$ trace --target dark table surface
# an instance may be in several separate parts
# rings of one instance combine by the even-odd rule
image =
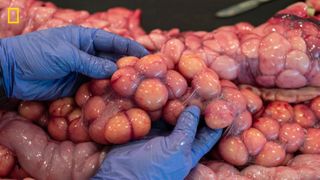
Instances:
[[[299,0],[276,0],[243,14],[230,18],[222,19],[214,17],[215,12],[223,8],[241,1],[242,0],[49,0],[60,7],[81,10],[87,10],[90,12],[96,12],[105,10],[112,7],[121,6],[131,9],[136,9],[138,8],[142,10],[142,25],[145,30],[149,31],[156,28],[167,29],[177,27],[183,30],[206,30],[208,31],[223,25],[228,25],[243,21],[251,22],[252,24],[257,25],[265,21],[269,18],[276,12]]]

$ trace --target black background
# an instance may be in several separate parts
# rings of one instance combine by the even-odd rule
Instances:
[[[276,12],[297,1],[298,0],[275,0],[248,12],[235,17],[223,19],[217,18],[214,15],[216,11],[236,3],[241,2],[241,0],[50,0],[60,7],[81,10],[87,10],[92,13],[93,12],[103,11],[109,8],[117,6],[122,6],[131,9],[135,9],[140,8],[142,11],[142,25],[145,30],[149,31],[156,28],[167,29],[177,27],[183,30],[204,30],[209,31],[217,27],[224,25],[228,25],[243,21],[251,22],[252,24],[257,25],[265,21],[269,18]]]

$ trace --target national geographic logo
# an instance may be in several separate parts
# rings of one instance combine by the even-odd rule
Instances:
[[[17,8],[11,7],[9,8],[7,8],[7,23],[10,24],[19,24],[20,20],[20,15],[19,17],[20,9],[21,8]]]

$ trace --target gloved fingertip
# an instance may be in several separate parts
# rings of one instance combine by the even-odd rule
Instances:
[[[184,130],[196,129],[200,116],[200,111],[199,107],[198,107],[194,105],[190,105],[192,106],[188,106],[180,115],[178,119],[177,124],[175,129],[186,129]]]
[[[150,54],[150,53],[147,49],[143,47],[142,55],[144,56]]]
[[[222,129],[211,129],[207,127],[203,127],[197,135],[194,144],[195,147],[199,147],[202,146],[207,148],[211,148],[220,138],[222,134]]]
[[[83,74],[92,78],[107,78],[111,77],[113,73],[117,70],[117,65],[113,62],[111,60],[95,56],[91,55],[81,51],[79,51],[80,56],[79,57],[78,65],[77,65],[75,70]]]
[[[150,54],[150,53],[147,49],[143,48],[141,51],[141,53],[140,58]]]
[[[199,139],[204,139],[204,142],[212,143],[214,144],[220,139],[222,135],[222,131],[224,130],[220,129],[213,129],[206,127],[205,127],[202,129],[204,130],[199,133]]]
[[[178,130],[182,130],[186,131],[191,130],[196,130],[199,121],[200,115],[200,111],[199,107],[192,105],[190,106],[188,106],[180,115],[177,121],[177,123],[175,129]]]
[[[220,138],[222,134],[222,129],[213,129],[206,127],[205,127],[202,129],[201,130],[199,134],[199,137],[203,136],[204,137],[207,139],[210,139],[210,141],[218,141]]]
[[[177,123],[173,131],[168,138],[172,140],[171,142],[175,142],[179,144],[180,142],[184,142],[184,144],[191,145],[194,139],[196,133],[199,120],[200,112],[200,111],[199,107],[193,105],[188,107],[180,114]]]
[[[150,54],[150,52],[140,44],[138,42],[131,40],[131,43],[134,48],[133,49],[131,53],[129,53],[129,54],[140,58],[145,56],[149,54]]]
[[[104,71],[101,75],[104,77],[108,78],[112,76],[112,75],[117,69],[117,65],[113,62],[109,60],[104,60],[102,64]]]
[[[113,62],[117,62],[121,57],[123,57],[122,55],[114,54],[107,53],[103,52],[98,52],[96,56],[98,56],[98,57],[110,60]]]
[[[184,113],[190,113],[197,118],[200,116],[200,108],[199,107],[194,105],[191,105],[187,107],[183,112]]]
[[[211,129],[207,127],[203,127],[197,135],[192,145],[192,149],[193,165],[196,165],[201,158],[212,149],[213,146],[217,143],[220,138],[222,134],[222,129]]]
[[[209,129],[211,130],[209,134],[211,137],[214,137],[218,139],[216,140],[220,139],[221,135],[222,136],[223,129]]]
[[[150,53],[142,46],[142,45],[135,41],[112,33],[101,30],[97,30],[93,39],[95,50],[103,52],[116,54],[120,55],[131,56],[142,57]]]
[[[102,61],[97,64],[93,65],[95,66],[91,66],[87,67],[87,70],[83,73],[86,75],[92,78],[96,78],[98,79],[103,78],[107,78],[111,77],[113,73],[117,70],[117,67],[115,63],[111,61],[107,60],[102,60]]]

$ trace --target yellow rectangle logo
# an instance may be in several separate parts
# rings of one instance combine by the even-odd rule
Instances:
[[[19,14],[20,8],[7,8],[8,24],[19,24],[20,18],[19,19]],[[11,20],[11,13],[15,13],[16,14],[16,18],[13,20]]]

